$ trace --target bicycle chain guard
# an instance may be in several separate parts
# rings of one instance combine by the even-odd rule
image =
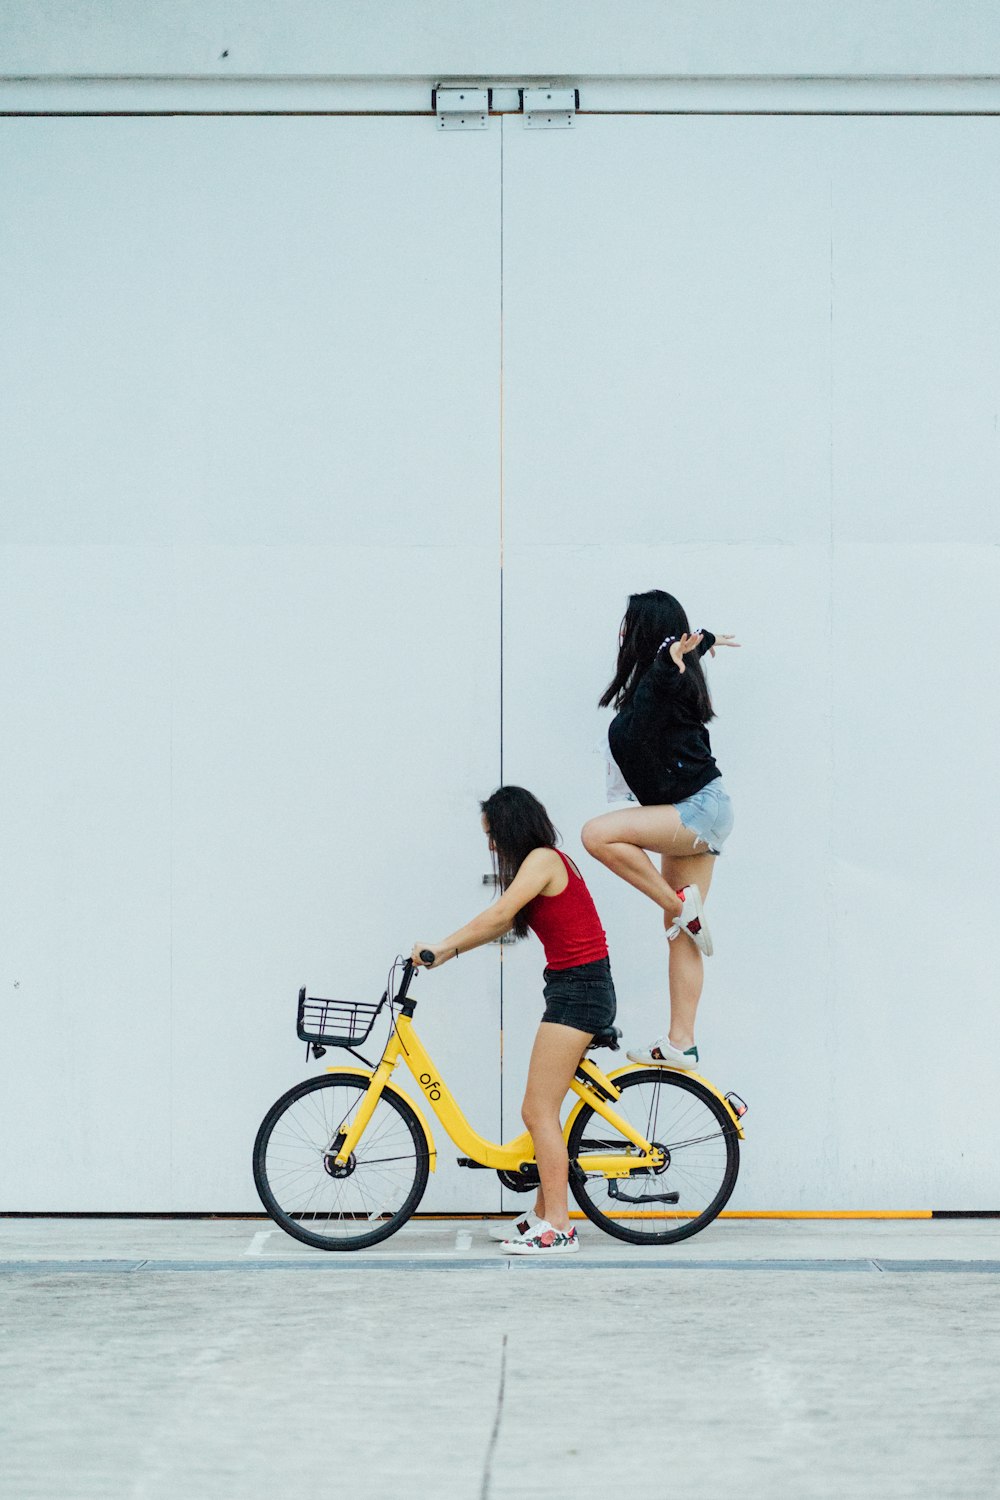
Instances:
[[[498,1169],[497,1174],[502,1184],[515,1192],[524,1193],[538,1190],[540,1183],[537,1167],[532,1165],[519,1172],[514,1172],[503,1169]]]

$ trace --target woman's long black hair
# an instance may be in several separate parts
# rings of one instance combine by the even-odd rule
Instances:
[[[524,788],[513,784],[500,787],[480,804],[491,843],[495,873],[501,890],[506,890],[512,882],[525,858],[534,849],[540,847],[555,847],[559,840],[559,835],[541,802]],[[514,931],[523,938],[529,932],[523,908],[514,919]]]
[[[629,706],[642,677],[652,664],[665,638],[691,633],[687,615],[679,601],[667,592],[658,589],[630,595],[622,626],[622,636],[615,675],[599,701],[601,707],[612,705],[618,710]],[[693,652],[684,657],[685,675],[694,691],[696,713],[702,723],[708,723],[715,715],[700,658]]]

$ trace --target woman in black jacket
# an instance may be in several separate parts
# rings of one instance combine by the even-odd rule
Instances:
[[[586,823],[581,841],[591,854],[654,901],[662,909],[669,942],[670,1034],[627,1056],[638,1063],[696,1069],[699,1051],[694,1044],[694,1022],[703,982],[703,959],[714,951],[703,911],[716,860],[733,825],[732,807],[711,750],[707,725],[714,713],[700,658],[722,646],[738,646],[733,637],[703,631],[692,633],[683,607],[673,596],[659,589],[630,596],[622,625],[616,674],[599,702],[618,711],[608,730],[608,797],[622,806]],[[662,856],[658,871],[646,850]]]

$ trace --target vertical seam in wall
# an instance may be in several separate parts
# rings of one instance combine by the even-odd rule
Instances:
[[[500,117],[499,239],[499,393],[498,430],[499,450],[498,460],[499,472],[499,560],[500,582],[500,784],[503,784],[504,764],[504,566],[505,520],[504,471],[504,152],[504,118]]]
[[[499,121],[500,132],[499,193],[499,396],[498,427],[499,453],[498,457],[499,489],[499,770],[501,786],[504,778],[504,544],[505,537],[504,484],[504,328],[503,324],[504,258],[504,133],[505,120],[502,115]],[[499,992],[500,1030],[499,1102],[500,1140],[504,1139],[503,1085],[504,1079],[504,950],[502,941],[498,949],[500,962]]]
[[[175,738],[176,664],[176,624],[177,548],[172,544],[169,550],[168,632],[169,690],[169,780],[168,807],[168,1016],[168,1183],[169,1203],[174,1204],[174,1044],[174,889],[175,885],[174,856],[175,833],[174,822],[174,760]]]
[[[828,956],[827,971],[831,988],[827,1010],[830,1026],[836,1027],[836,891],[834,834],[836,810],[835,798],[836,736],[835,579],[835,309],[834,182],[831,160],[829,186],[829,294],[828,407],[828,493],[829,515],[828,546],[828,662],[829,764],[828,768],[829,806],[827,833],[827,940]],[[830,1059],[837,1057],[836,1035],[828,1037]],[[831,1081],[836,1098],[836,1067],[835,1062],[831,1070]],[[836,1132],[832,1133],[832,1147],[836,1151]]]

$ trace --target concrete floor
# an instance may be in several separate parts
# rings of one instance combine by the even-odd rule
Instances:
[[[671,1497],[694,1493],[708,1500],[807,1500],[811,1497],[996,1497],[1000,1492],[1000,1222],[721,1223],[673,1250],[632,1249],[584,1225],[582,1255],[556,1264],[506,1263],[476,1224],[416,1223],[375,1251],[343,1256],[310,1251],[261,1222],[0,1220],[0,1494],[8,1500],[292,1500],[307,1492],[385,1500],[521,1500],[550,1495]],[[472,1229],[472,1251],[455,1250],[456,1229]]]

